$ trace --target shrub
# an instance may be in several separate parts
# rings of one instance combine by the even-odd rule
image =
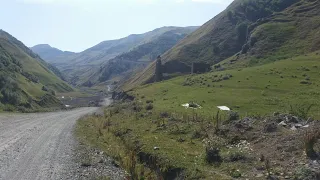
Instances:
[[[243,160],[247,159],[246,158],[245,154],[243,152],[239,151],[234,151],[232,152],[231,152],[229,156],[229,160],[232,162]]]
[[[191,136],[191,139],[197,139],[205,137],[206,135],[205,131],[198,129],[194,131]]]
[[[229,80],[230,79],[230,75],[226,74],[228,75],[224,75],[222,79],[225,80]]]
[[[147,110],[152,110],[153,108],[153,104],[147,104],[145,108]]]
[[[9,104],[5,104],[7,105],[4,105],[3,110],[6,111],[11,112],[15,111],[15,107]]]
[[[210,142],[210,144],[206,146],[205,153],[205,161],[209,164],[220,164],[222,161],[221,154],[220,156],[220,151],[219,147],[215,146],[217,145],[212,145]]]
[[[299,84],[311,84],[311,82],[305,80],[303,80],[299,82],[301,83]]]
[[[238,112],[230,111],[228,114],[227,120],[228,122],[238,120],[239,119],[239,115]]]
[[[160,114],[160,118],[168,118],[169,117],[169,113],[167,112],[161,112]]]
[[[150,104],[148,103],[153,103],[153,100],[146,100],[146,103]]]
[[[42,89],[44,91],[48,91],[48,88],[45,86],[43,86]]]
[[[132,111],[139,112],[142,110],[142,107],[136,104],[134,104],[132,108],[134,110]]]
[[[50,90],[50,92],[54,97],[56,94],[57,93],[53,90]]]
[[[230,176],[234,178],[240,178],[242,176],[240,172],[239,171],[239,170],[232,169],[230,172]]]
[[[39,83],[39,78],[36,76],[27,72],[22,72],[23,77],[24,76],[29,80],[35,83]]]
[[[18,93],[16,92],[14,92],[9,89],[3,89],[1,92],[2,96],[3,94],[2,102],[6,104],[6,103],[14,105],[18,105],[20,103],[21,99]]]
[[[264,132],[275,132],[277,129],[277,124],[273,122],[272,123],[268,123],[264,125]]]

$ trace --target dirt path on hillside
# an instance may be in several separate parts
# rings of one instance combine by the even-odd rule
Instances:
[[[0,180],[19,180],[68,179],[87,179],[88,176],[82,176],[79,169],[81,169],[81,165],[74,160],[75,149],[78,149],[77,143],[73,136],[73,131],[72,131],[77,119],[86,114],[95,112],[98,108],[81,108],[75,110],[49,113],[27,114],[17,114],[13,115],[5,114],[0,114]],[[110,175],[112,179],[118,179],[118,170],[113,167],[110,167]]]

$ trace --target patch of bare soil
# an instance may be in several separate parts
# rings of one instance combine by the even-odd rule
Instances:
[[[253,168],[241,176],[244,178],[248,177],[256,179],[290,179],[313,180],[320,179],[320,141],[316,141],[320,139],[320,121],[304,120],[288,114],[276,114],[272,116],[264,118],[246,118],[223,125],[219,131],[219,136],[228,140],[229,142],[228,148],[242,150],[248,154],[245,155],[253,160],[242,165],[247,166]],[[307,154],[306,148],[310,142],[314,143],[313,148],[313,154]],[[312,136],[314,141],[309,141]]]

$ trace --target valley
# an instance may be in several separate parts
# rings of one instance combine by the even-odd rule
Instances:
[[[320,0],[234,0],[222,11],[201,26],[163,26],[147,32],[103,41],[80,52],[64,51],[47,44],[39,44],[29,48],[7,32],[0,29],[0,179],[133,179],[163,179],[167,180],[190,179],[212,179],[216,180],[243,179],[272,179],[315,180],[320,179],[320,86],[320,35]],[[204,3],[209,6],[211,2],[179,1],[174,6],[180,3],[179,10],[174,12],[180,18],[179,13],[186,4]],[[192,22],[198,16],[189,12],[188,17]],[[149,2],[148,7],[152,7],[159,2]],[[156,13],[148,16],[160,18]],[[76,42],[84,42],[87,37]],[[175,17],[169,16],[166,21]]]

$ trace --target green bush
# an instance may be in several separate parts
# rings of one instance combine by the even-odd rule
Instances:
[[[153,100],[146,100],[146,102],[147,104],[152,103],[153,103]]]
[[[13,105],[7,104],[3,106],[3,110],[6,111],[11,112],[15,111],[15,107]]]
[[[230,152],[229,157],[229,161],[233,162],[243,160],[247,159],[246,158],[246,157],[244,153],[240,151],[232,151],[234,152]]]
[[[43,86],[42,89],[44,91],[48,91],[48,88],[45,86]]]
[[[234,121],[239,119],[239,115],[238,112],[231,111],[228,113],[227,122]]]
[[[220,149],[218,145],[211,143],[210,143],[206,146],[205,153],[205,161],[209,164],[214,164],[218,165],[222,163],[222,158],[220,154]]]
[[[145,108],[147,110],[152,110],[154,108],[153,105],[154,104],[147,104]]]
[[[4,104],[8,104],[17,105],[21,102],[21,98],[19,94],[16,92],[14,92],[9,89],[4,89],[1,91],[2,97],[3,95],[2,101]]]
[[[29,80],[35,83],[39,83],[39,78],[36,76],[27,72],[22,72],[23,77],[24,76]]]

